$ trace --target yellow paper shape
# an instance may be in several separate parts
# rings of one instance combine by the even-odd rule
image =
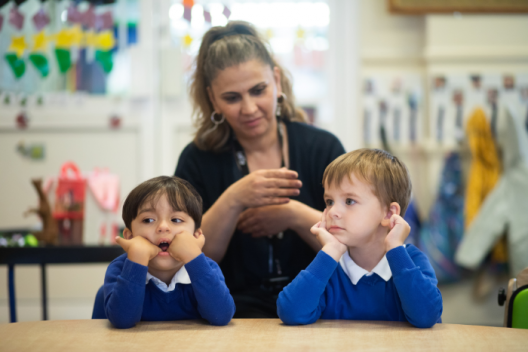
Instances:
[[[186,47],[190,46],[193,40],[193,38],[188,34],[186,34],[183,38],[183,42]]]
[[[32,51],[45,51],[47,47],[50,38],[45,35],[44,31],[42,31],[37,34],[33,36],[34,45]]]
[[[96,47],[97,43],[97,36],[95,32],[91,30],[86,32],[85,31],[84,40],[84,45],[87,47]]]
[[[299,27],[297,31],[296,32],[297,38],[300,39],[304,39],[306,34],[305,30]]]
[[[56,38],[56,47],[63,48],[69,48],[72,46],[76,46],[80,47],[83,41],[84,36],[80,26],[77,25],[69,29],[64,29],[58,32]]]
[[[9,46],[7,51],[10,52],[15,52],[19,58],[20,57],[21,57],[28,46],[26,42],[25,41],[25,37],[23,36],[13,36],[12,39],[10,46]]]
[[[101,50],[104,51],[108,51],[115,47],[115,39],[112,31],[104,31],[97,35],[97,43],[96,48]]]

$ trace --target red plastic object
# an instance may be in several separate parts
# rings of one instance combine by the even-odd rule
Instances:
[[[86,181],[80,172],[76,164],[72,162],[67,162],[62,165],[60,174],[58,178],[56,193],[55,206],[53,214],[54,218],[59,219],[83,219],[84,215],[84,206],[86,186]]]

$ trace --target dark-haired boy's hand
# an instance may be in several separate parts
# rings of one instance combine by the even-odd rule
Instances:
[[[403,245],[411,230],[410,225],[399,215],[393,214],[390,219],[390,227],[391,229],[385,239],[385,246],[387,252],[392,249]]]
[[[331,234],[326,230],[326,209],[325,209],[322,216],[322,220],[313,226],[310,231],[315,235],[320,243],[324,247],[321,249],[335,260],[339,261],[341,257],[347,250],[347,246],[338,240]]]
[[[205,238],[201,229],[198,229],[194,234],[187,231],[183,231],[175,235],[169,247],[168,251],[171,256],[178,261],[182,262],[186,264],[194,259],[202,253],[202,249],[205,243]]]
[[[153,244],[148,240],[140,236],[137,236],[130,239],[125,239],[120,237],[116,237],[116,243],[120,245],[124,249],[127,254],[128,259],[141,265],[148,266],[149,261],[156,257],[161,250],[161,249]]]

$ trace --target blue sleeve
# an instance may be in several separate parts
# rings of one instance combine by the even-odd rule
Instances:
[[[279,318],[288,325],[310,324],[317,321],[326,307],[325,289],[338,264],[335,260],[323,251],[319,251],[316,257],[306,269],[301,271],[295,279],[288,285],[283,290],[279,295],[277,302],[277,310]]]
[[[217,264],[202,253],[197,257],[185,265],[185,267],[190,277],[193,290],[197,303],[197,308],[201,316],[213,325],[227,325],[232,318],[235,312],[235,306],[234,301],[227,287],[221,270]]]
[[[441,293],[437,287],[438,282],[433,269],[427,257],[414,246],[408,245],[407,249],[402,246],[393,249],[387,252],[386,256],[393,275],[393,279],[402,305],[403,310],[408,322],[417,327],[422,328],[428,328],[433,326],[440,320],[443,309]]]
[[[141,319],[145,293],[145,285],[148,268],[147,267],[131,261],[127,259],[125,254],[125,260],[120,257],[110,264],[106,272],[104,286],[104,307],[106,315],[115,328],[124,329],[134,327]]]

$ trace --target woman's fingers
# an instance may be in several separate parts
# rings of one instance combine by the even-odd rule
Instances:
[[[264,177],[269,178],[294,179],[298,179],[298,174],[296,171],[285,169],[287,168],[280,168],[282,169],[261,170],[260,172]]]
[[[265,185],[266,188],[288,188],[297,189],[302,187],[302,183],[300,180],[294,179],[293,180],[277,178],[270,178],[266,180]]]

